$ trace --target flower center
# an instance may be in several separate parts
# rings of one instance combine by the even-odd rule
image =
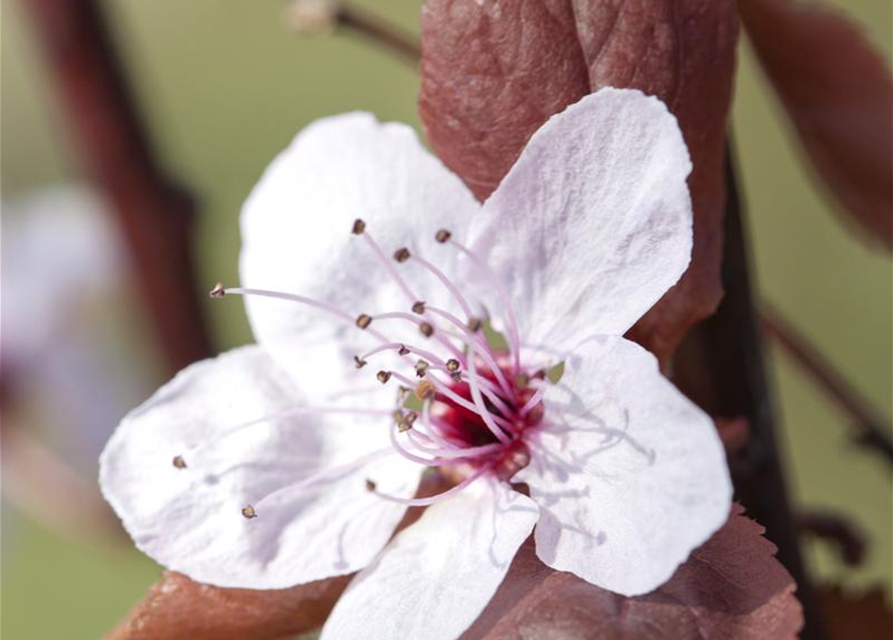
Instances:
[[[439,230],[435,237],[439,244],[449,244],[468,259],[482,278],[488,279],[502,306],[506,330],[503,346],[492,345],[490,326],[475,315],[461,288],[433,263],[404,247],[397,249],[391,261],[368,232],[364,221],[356,220],[351,233],[362,238],[407,300],[407,309],[375,314],[351,313],[324,302],[295,294],[256,289],[215,287],[210,296],[218,298],[230,293],[284,299],[317,309],[368,334],[379,342],[378,346],[352,358],[357,369],[363,369],[379,356],[396,354],[405,365],[373,372],[380,384],[398,383],[397,397],[391,413],[390,441],[394,452],[421,465],[443,469],[445,475],[459,482],[451,490],[430,498],[407,499],[379,492],[373,479],[367,480],[367,488],[381,498],[413,505],[431,504],[460,490],[485,473],[506,481],[530,463],[529,435],[542,420],[545,412],[543,398],[549,378],[544,370],[529,370],[522,367],[518,326],[507,294],[498,278],[476,254],[454,240],[448,230]],[[424,302],[401,275],[398,266],[410,262],[438,280],[465,317],[461,318],[449,311]],[[417,327],[420,345],[394,341],[385,334],[392,322],[412,323]],[[257,515],[259,502],[248,506],[252,518]],[[179,455],[174,466],[185,469],[185,461]],[[381,407],[368,408],[369,415],[381,414]],[[305,486],[315,478],[304,478],[296,485]],[[319,476],[328,477],[330,469]]]

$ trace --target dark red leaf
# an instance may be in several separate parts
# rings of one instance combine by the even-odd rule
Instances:
[[[648,595],[626,598],[595,587],[568,573],[555,572],[538,561],[531,543],[525,544],[492,602],[462,640],[520,640],[528,638],[574,640],[793,640],[802,625],[802,611],[793,594],[795,586],[789,574],[774,558],[775,547],[761,536],[763,528],[742,515],[742,509],[737,504],[728,523],[682,565],[667,584]]]
[[[665,360],[670,355],[689,326],[712,313],[721,296],[719,273],[722,216],[724,205],[723,158],[737,35],[737,14],[733,0],[530,0],[507,3],[479,3],[474,0],[428,0],[422,12],[422,49],[420,110],[431,144],[440,157],[482,200],[493,191],[515,160],[532,133],[553,114],[587,94],[605,86],[636,88],[663,98],[680,122],[696,168],[689,181],[695,208],[695,242],[692,265],[681,281],[635,326],[632,336]]]
[[[838,586],[824,586],[817,590],[822,609],[823,621],[831,640],[890,640],[893,636],[893,611],[890,607],[887,595],[881,587],[859,592],[846,591]]]
[[[893,247],[893,80],[886,60],[869,42],[858,27],[837,11],[819,4],[774,0],[740,0],[741,15],[757,54],[799,135],[804,148],[818,173],[855,222],[889,249]]]
[[[197,583],[178,573],[165,572],[161,580],[154,585],[146,597],[119,627],[107,636],[105,640],[247,640],[278,640],[314,629],[322,625],[350,578],[345,576],[280,590],[225,589]]]

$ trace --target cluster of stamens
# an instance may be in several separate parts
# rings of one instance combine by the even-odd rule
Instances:
[[[543,418],[542,398],[547,384],[543,370],[532,374],[522,369],[517,325],[508,298],[494,274],[470,250],[453,240],[450,231],[442,229],[435,234],[438,244],[451,244],[489,277],[505,309],[508,350],[492,348],[483,332],[484,321],[474,313],[460,289],[436,266],[403,246],[395,251],[392,258],[399,266],[413,261],[439,280],[465,315],[464,319],[419,299],[368,232],[365,221],[357,219],[351,232],[364,240],[406,297],[411,313],[399,311],[372,315],[366,312],[355,315],[327,303],[295,294],[244,288],[226,288],[220,283],[209,294],[215,299],[231,293],[283,299],[319,309],[371,335],[381,344],[365,353],[353,356],[354,367],[362,370],[378,354],[393,353],[408,361],[413,373],[409,375],[395,369],[378,369],[374,376],[383,385],[399,381],[396,406],[388,410],[377,409],[297,408],[294,414],[347,412],[375,415],[389,414],[392,421],[390,432],[392,449],[379,452],[382,456],[395,453],[422,465],[450,470],[449,477],[460,480],[454,487],[434,497],[409,499],[382,493],[371,479],[366,481],[366,488],[382,498],[411,505],[427,505],[456,493],[486,472],[507,480],[530,462],[525,433]],[[433,343],[428,348],[391,340],[377,328],[381,320],[399,320],[416,324],[419,334]],[[241,510],[247,520],[257,517],[257,508],[268,496]],[[186,459],[178,454],[172,462],[177,469],[187,469]],[[312,475],[291,486],[305,486],[319,480]],[[359,465],[375,458],[374,454],[352,464]],[[444,348],[449,354],[442,359],[436,352]]]

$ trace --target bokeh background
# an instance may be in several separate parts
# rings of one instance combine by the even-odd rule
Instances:
[[[159,576],[160,567],[134,550],[114,526],[97,526],[96,455],[120,415],[152,392],[166,377],[137,293],[128,285],[126,256],[118,246],[117,231],[90,188],[64,124],[21,1],[2,0],[2,122],[4,439],[12,426],[31,435],[40,447],[17,447],[23,457],[3,460],[2,632],[8,640],[93,639],[108,630]],[[201,201],[197,230],[200,282],[237,281],[238,208],[266,165],[303,125],[322,116],[352,110],[370,110],[383,120],[400,120],[420,128],[416,107],[418,76],[413,68],[373,46],[349,36],[300,37],[284,28],[280,0],[107,0],[103,3],[162,164]],[[799,156],[789,128],[745,41],[742,45],[733,123],[760,295],[788,318],[889,422],[893,384],[893,275],[889,255],[866,247],[836,215]],[[891,498],[889,470],[878,456],[855,448],[847,439],[848,420],[783,353],[770,350],[782,429],[783,452],[797,505],[839,511],[863,529],[872,543],[867,561],[858,569],[847,568],[824,543],[809,543],[808,561],[820,578],[852,586],[891,585]],[[833,0],[865,28],[873,43],[891,55],[891,5],[877,0]],[[223,350],[252,340],[245,318],[237,304],[207,308],[216,348]],[[420,0],[368,0],[361,3],[417,34]],[[45,463],[48,449],[68,465],[29,485],[30,466]]]

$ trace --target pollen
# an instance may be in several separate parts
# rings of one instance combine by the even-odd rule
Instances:
[[[408,248],[402,247],[395,252],[393,258],[399,263],[405,262],[411,258],[411,254]]]
[[[426,306],[425,302],[421,301],[417,301],[412,305],[412,309],[413,313],[421,315],[426,313]]]
[[[241,511],[242,516],[247,519],[252,519],[258,517],[255,508],[250,504],[242,508]]]
[[[178,455],[173,458],[172,463],[175,468],[179,469],[183,469],[187,467],[187,465],[183,457]]]
[[[368,328],[372,321],[372,317],[367,314],[360,314],[356,320],[356,326],[364,330]]]
[[[438,243],[443,244],[450,240],[452,236],[451,232],[446,229],[441,229],[436,232],[435,238]]]
[[[380,370],[376,375],[377,380],[382,384],[386,384],[390,379],[392,374],[389,372],[384,370]]]
[[[446,366],[447,370],[451,373],[455,373],[459,371],[460,367],[460,362],[456,359],[452,358],[446,361]]]
[[[430,381],[424,380],[415,387],[414,393],[417,399],[424,401],[430,400],[434,398],[436,394],[436,387]]]
[[[358,218],[354,222],[352,228],[352,234],[357,235],[361,235],[365,232],[366,224],[363,220]]]
[[[434,326],[427,322],[423,322],[419,324],[419,331],[426,337],[431,337],[434,333]]]
[[[209,297],[213,299],[218,299],[224,297],[225,293],[225,289],[223,284],[221,282],[217,282],[214,287],[209,293]]]

